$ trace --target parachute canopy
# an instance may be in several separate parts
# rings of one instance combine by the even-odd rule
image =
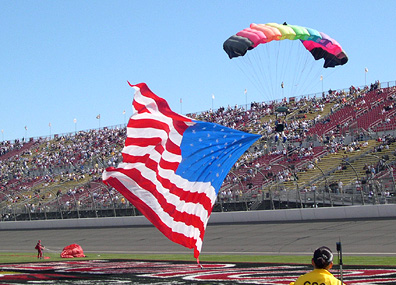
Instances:
[[[60,254],[61,258],[70,258],[85,257],[83,250],[80,245],[76,244],[72,244],[67,246],[66,246]]]
[[[226,40],[223,45],[223,48],[228,55],[230,59],[235,57],[244,56],[248,50],[254,49],[261,44],[266,44],[272,41],[291,40],[300,40],[306,49],[311,53],[315,60],[324,59],[324,68],[333,67],[346,64],[348,60],[348,57],[338,42],[327,35],[314,29],[295,25],[270,23],[266,24],[256,24],[252,23],[249,28],[244,29]]]

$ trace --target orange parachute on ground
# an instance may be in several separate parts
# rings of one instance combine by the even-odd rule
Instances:
[[[83,250],[81,246],[77,244],[72,244],[67,246],[63,249],[63,250],[61,254],[60,253],[61,258],[69,258],[82,257],[86,257],[83,252]]]

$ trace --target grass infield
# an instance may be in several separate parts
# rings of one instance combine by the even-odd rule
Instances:
[[[0,252],[0,264],[11,263],[42,262],[64,261],[77,260],[96,260],[100,259],[113,260],[111,259],[118,260],[122,259],[129,260],[143,260],[182,261],[194,262],[196,261],[192,255],[188,254],[130,254],[86,253],[86,258],[80,258],[68,259],[62,258],[56,253],[44,253],[45,259],[37,259],[35,252]],[[201,262],[215,262],[234,263],[238,262],[290,264],[311,264],[311,256],[277,255],[260,256],[252,255],[207,255],[203,254],[199,257]],[[366,256],[351,256],[343,255],[343,262],[344,266],[353,265],[393,266],[396,264],[396,257]],[[334,259],[334,265],[338,264],[338,259],[336,253]]]

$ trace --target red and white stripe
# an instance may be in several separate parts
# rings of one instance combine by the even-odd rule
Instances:
[[[171,240],[188,248],[194,248],[194,256],[198,258],[201,249],[206,226],[216,198],[215,190],[210,183],[189,181],[174,173],[182,159],[180,147],[184,132],[189,126],[194,124],[191,119],[173,112],[169,107],[166,101],[150,91],[146,84],[142,83],[137,85],[131,85],[135,90],[133,106],[136,111],[130,119],[127,128],[127,138],[122,152],[123,162],[119,164],[117,168],[108,168],[103,174],[103,181],[116,189],[140,211],[166,236]]]

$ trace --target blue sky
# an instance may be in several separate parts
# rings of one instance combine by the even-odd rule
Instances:
[[[128,86],[127,80],[133,83],[146,82],[153,92],[167,100],[174,111],[184,113],[197,112],[228,105],[243,104],[247,101],[266,101],[273,98],[264,95],[234,61],[229,59],[221,47],[227,38],[253,23],[284,22],[314,28],[329,35],[337,40],[349,56],[349,63],[334,70],[321,83],[316,74],[303,91],[305,95],[322,91],[322,84],[325,90],[344,88],[354,85],[359,86],[379,80],[383,82],[396,81],[396,41],[392,35],[395,22],[396,1],[220,1],[216,0],[184,1],[18,1],[0,1],[1,50],[0,55],[0,89],[1,103],[0,118],[1,140],[52,135],[106,126],[125,123],[124,110],[127,118],[132,114],[133,89]],[[283,95],[279,88],[279,99]],[[99,113],[102,119],[95,119]]]

